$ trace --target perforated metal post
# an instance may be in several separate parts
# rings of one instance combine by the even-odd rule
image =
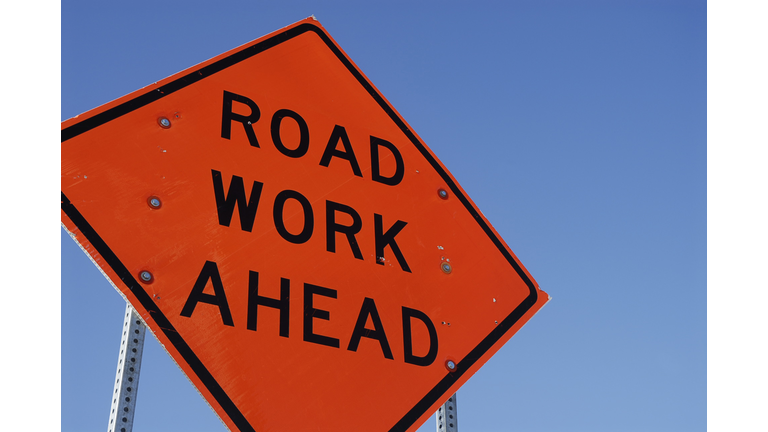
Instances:
[[[437,432],[458,432],[457,413],[457,407],[456,394],[454,394],[438,410],[436,416]]]
[[[113,399],[108,428],[108,432],[131,432],[132,430],[141,363],[146,327],[130,304],[127,304],[119,355]]]

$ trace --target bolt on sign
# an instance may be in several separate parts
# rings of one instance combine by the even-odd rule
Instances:
[[[231,431],[250,431],[319,430],[415,430],[549,300],[449,172],[316,20],[308,18],[62,123],[62,224],[127,300]]]

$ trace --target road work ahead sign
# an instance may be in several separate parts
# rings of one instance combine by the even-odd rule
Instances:
[[[316,21],[309,18],[62,123],[62,223],[144,320],[149,328],[231,430],[250,431],[415,430],[549,299],[435,156]]]

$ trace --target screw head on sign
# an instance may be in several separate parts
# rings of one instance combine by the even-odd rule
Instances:
[[[448,197],[448,192],[444,189],[440,188],[442,189],[438,189],[438,196],[442,199],[446,200]]]
[[[445,364],[446,368],[450,371],[453,372],[455,371],[457,367],[454,361],[450,360],[447,360]]]
[[[441,269],[445,274],[449,274],[452,272],[452,268],[451,264],[447,262],[443,262],[442,264],[441,262]]]
[[[147,199],[147,202],[150,207],[151,208],[155,209],[159,209],[162,205],[162,204],[161,200],[157,197],[156,196],[152,196]]]
[[[150,272],[145,270],[140,272],[139,276],[142,282],[149,283],[153,282],[153,276]]]
[[[171,127],[171,123],[170,120],[164,117],[160,117],[159,119],[158,117],[158,124],[163,128],[167,129]]]

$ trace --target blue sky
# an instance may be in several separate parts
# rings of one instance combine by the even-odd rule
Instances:
[[[69,118],[313,14],[446,166],[542,287],[553,299],[458,392],[461,430],[506,431],[699,431],[707,428],[707,11],[705,2],[536,2],[346,3],[186,2],[182,5],[135,2],[128,4],[71,1],[61,4],[61,121]],[[61,428],[66,431],[106,428],[125,303],[71,239],[61,229]],[[153,338],[147,337],[134,430],[226,430],[217,417]],[[432,418],[419,431],[435,430]]]

